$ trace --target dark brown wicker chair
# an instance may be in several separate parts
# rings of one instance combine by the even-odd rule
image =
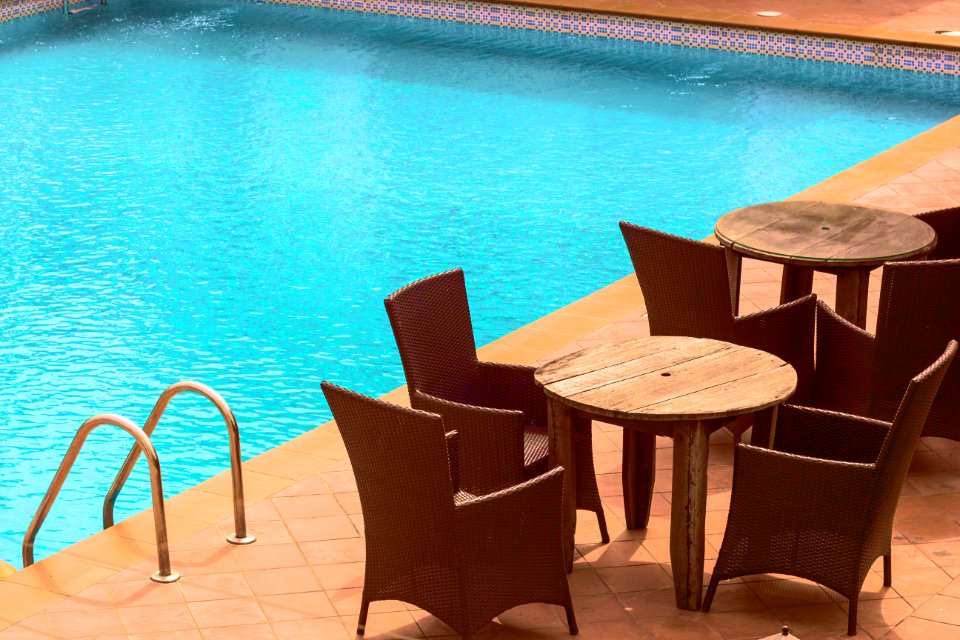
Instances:
[[[547,398],[535,381],[533,367],[479,361],[477,355],[463,271],[457,268],[410,283],[386,298],[385,304],[399,350],[413,407],[442,415],[450,428],[461,432],[461,481],[472,490],[493,490],[542,473],[547,469]],[[591,431],[576,434],[577,508],[596,513],[603,542],[609,542],[609,538],[594,469]],[[472,455],[475,434],[470,426],[485,422],[473,419],[475,413],[488,416],[499,415],[502,424],[516,424],[517,445],[512,451],[505,442],[497,468]]]
[[[773,450],[740,444],[736,447],[731,505],[724,538],[702,608],[708,611],[720,580],[761,573],[787,574],[818,582],[849,599],[848,634],[855,635],[859,592],[869,569],[878,557],[884,557],[884,586],[892,584],[890,553],[893,517],[902,483],[928,413],[957,347],[956,341],[950,341],[940,358],[910,381],[892,423],[817,409],[787,405],[781,407]]]
[[[817,336],[817,363],[812,406],[890,421],[897,411],[897,399],[907,387],[911,374],[936,357],[942,345],[951,339],[960,339],[960,260],[887,263],[883,268],[876,336],[852,325],[823,304],[818,305]],[[947,372],[942,385],[942,390],[932,408],[922,435],[942,437],[960,441],[960,368],[956,367]]]
[[[925,257],[930,260],[937,260],[956,259],[960,258],[960,206],[918,213],[917,218],[922,220],[931,226],[937,234],[937,243],[934,249]]]
[[[722,247],[680,237],[621,221],[620,227],[633,263],[647,309],[651,335],[679,335],[722,340],[773,353],[793,366],[798,376],[798,387],[790,402],[803,405],[810,396],[814,369],[814,346],[816,297],[811,295],[769,310],[739,317],[734,315],[725,252]],[[737,421],[731,429],[739,440],[739,430],[749,427],[749,422]],[[766,435],[754,430],[754,442]]]
[[[445,425],[440,416],[385,403],[324,382],[322,387],[345,444],[355,474],[363,515],[366,545],[365,575],[357,634],[364,635],[369,603],[378,600],[401,600],[426,610],[467,639],[504,610],[526,603],[539,602],[564,606],[571,636],[578,632],[565,571],[561,529],[562,467],[517,485],[479,498],[457,489],[445,442]],[[448,442],[457,438],[448,434]]]

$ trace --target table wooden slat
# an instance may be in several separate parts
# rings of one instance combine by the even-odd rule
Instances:
[[[788,398],[795,390],[797,382],[795,371],[788,367],[793,372],[765,371],[760,374],[743,378],[698,391],[695,396],[672,399],[643,407],[648,414],[667,414],[688,419],[695,417],[705,419],[720,415],[727,416],[751,413],[777,404],[783,400],[770,400],[769,398]],[[700,407],[709,407],[713,409],[712,413],[683,414],[683,410],[694,398]]]
[[[792,389],[796,384],[795,372],[776,356],[748,348],[712,340],[687,338],[686,347],[681,349],[675,346],[609,367],[605,365],[604,356],[591,353],[581,356],[575,363],[580,374],[564,378],[562,368],[553,370],[559,381],[544,386],[548,395],[563,398],[565,403],[617,419],[636,419],[639,415],[645,420],[708,419],[719,416],[731,416],[754,411],[758,405],[768,406],[784,399],[783,392],[773,393],[774,389]],[[727,395],[711,389],[723,385]],[[738,384],[744,378],[750,382]]]
[[[587,357],[581,352],[568,354],[542,366],[537,371],[537,378],[540,384],[554,386],[567,379],[582,375],[596,370],[598,361],[607,367],[612,367],[650,355],[680,348],[688,338],[682,337],[665,337],[655,342],[630,341],[599,345],[590,349]]]
[[[794,264],[821,266],[826,262],[837,260],[849,265],[862,264],[880,265],[883,261],[927,253],[936,243],[935,234],[929,225],[909,215],[880,209],[837,203],[802,201],[785,201],[750,206],[735,210],[721,217],[716,224],[715,233],[721,243],[745,255]]]
[[[569,364],[559,361],[554,362],[548,376],[540,377],[541,382],[548,387],[547,392],[569,398],[609,386],[612,381],[625,382],[686,362],[729,350],[735,346],[708,340],[701,340],[687,345],[682,351],[678,350],[679,342],[671,345],[669,340],[657,349],[636,350],[627,348],[623,353],[591,353]],[[551,378],[556,381],[547,382]]]

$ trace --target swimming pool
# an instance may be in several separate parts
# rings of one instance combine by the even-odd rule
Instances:
[[[187,377],[212,385],[231,403],[241,425],[245,458],[328,420],[318,381],[327,379],[373,395],[386,392],[404,381],[381,299],[409,280],[459,265],[465,269],[481,345],[631,272],[616,224],[622,218],[693,237],[707,236],[717,215],[744,204],[786,197],[960,112],[958,79],[571,36],[242,2],[112,0],[110,8],[65,21],[53,14],[0,25],[0,289],[0,558],[17,562],[22,535],[76,428],[94,412],[116,411],[141,424],[162,388]],[[37,558],[97,530],[100,500],[130,443],[105,429],[91,438],[38,540]],[[156,433],[168,496],[227,467],[226,440],[217,414],[198,398],[179,397]],[[146,472],[141,464],[118,503],[118,518],[149,506]]]

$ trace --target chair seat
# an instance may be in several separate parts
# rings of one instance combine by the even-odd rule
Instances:
[[[461,490],[454,493],[453,497],[455,505],[459,506],[467,503],[477,498],[477,496],[466,491]]]
[[[524,438],[524,465],[526,478],[532,477],[544,473],[548,467],[548,440],[546,430],[541,427],[531,426],[525,427]]]

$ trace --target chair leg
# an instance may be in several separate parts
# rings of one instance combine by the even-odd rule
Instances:
[[[566,594],[566,601],[564,607],[565,608],[568,625],[570,635],[577,636],[579,631],[577,624],[570,594]]]
[[[849,605],[848,624],[847,635],[850,636],[856,635],[857,629],[857,618],[858,596],[849,599]]]
[[[713,598],[719,582],[719,578],[715,573],[711,578],[707,591],[702,602],[701,611],[708,612],[712,603]]]
[[[610,543],[610,539],[605,518],[605,515],[602,506],[596,510],[597,519],[601,535],[601,542],[604,544]]]
[[[362,599],[361,606],[359,614],[357,632],[355,633],[359,636],[363,636],[365,632],[365,628],[369,605],[369,600],[364,596]]]
[[[609,543],[610,539],[606,524],[602,503],[596,481],[596,473],[593,459],[591,423],[587,420],[584,425],[577,426],[575,448],[577,475],[577,509],[593,511],[597,516],[602,542],[603,544]]]
[[[883,555],[884,584],[885,587],[889,587],[892,586],[892,567],[891,554]]]

